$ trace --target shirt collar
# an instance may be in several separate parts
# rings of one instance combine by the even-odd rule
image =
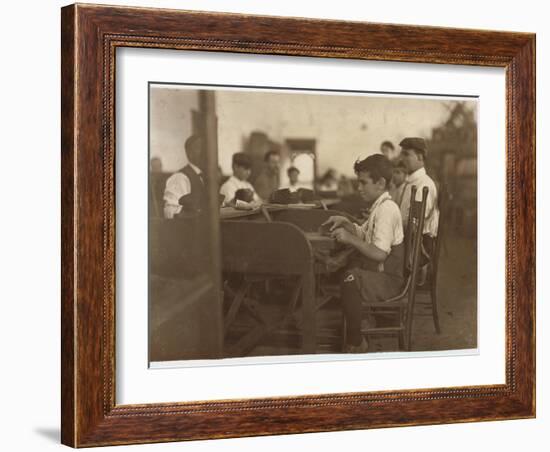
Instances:
[[[203,174],[202,173],[201,169],[199,168],[195,165],[190,162],[188,162],[188,164],[195,172],[196,173],[199,175]]]
[[[407,176],[407,181],[410,182],[414,182],[420,179],[427,174],[426,173],[425,167],[422,167]]]
[[[376,199],[368,210],[369,215],[376,210],[377,207],[383,202],[388,199],[391,199],[391,196],[390,196],[388,191],[386,191],[383,193]]]

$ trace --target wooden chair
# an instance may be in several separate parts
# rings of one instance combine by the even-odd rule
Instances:
[[[393,335],[397,336],[400,349],[411,350],[411,341],[418,273],[421,249],[422,237],[426,208],[426,202],[428,191],[427,186],[423,190],[421,203],[416,201],[416,187],[413,186],[411,192],[411,206],[408,223],[405,233],[405,252],[404,269],[407,275],[405,284],[400,294],[390,299],[378,302],[372,302],[363,305],[363,318],[371,317],[375,320],[381,316],[390,317],[396,320],[396,324],[391,326],[370,326],[362,329],[361,333],[368,337],[378,335]]]
[[[212,254],[220,251],[213,249],[209,228],[197,214],[184,218],[167,219],[151,216],[149,220],[149,273],[148,277],[149,291],[149,356],[152,361],[163,361],[193,359],[209,359],[222,357],[221,342],[221,298],[214,274]]]
[[[265,336],[273,332],[292,319],[300,297],[302,302],[301,306],[304,322],[302,326],[303,339],[302,351],[306,353],[315,353],[315,335],[314,300],[315,283],[313,275],[313,266],[314,260],[311,246],[303,232],[293,224],[278,222],[229,221],[221,221],[222,269],[226,275],[235,274],[239,275],[239,287],[232,288],[227,279],[224,283],[224,293],[230,304],[224,313],[224,330],[227,335],[240,310],[244,308],[255,323],[248,330],[237,342],[226,349],[226,356],[244,356],[250,353],[262,340]],[[254,283],[264,284],[277,279],[286,281],[292,284],[290,293],[281,304],[280,313],[275,316],[267,312],[259,301],[255,299],[251,290]]]
[[[438,196],[438,207],[439,211],[438,232],[428,265],[428,272],[427,279],[425,284],[417,287],[417,292],[427,294],[429,298],[429,303],[419,303],[419,307],[426,308],[421,312],[416,314],[432,316],[435,330],[437,334],[441,333],[438,309],[438,297],[437,299],[438,287],[439,261],[444,241],[446,238],[446,229],[448,221],[450,195],[445,186],[440,184]]]
[[[345,212],[331,209],[289,209],[278,211],[272,213],[272,218],[278,221],[290,223],[298,227],[305,233],[318,232],[321,225],[332,216],[343,216],[354,222],[358,221],[353,216]],[[339,294],[339,285],[324,283],[323,278],[330,275],[320,263],[316,262],[315,265],[316,289],[316,309],[319,310]]]

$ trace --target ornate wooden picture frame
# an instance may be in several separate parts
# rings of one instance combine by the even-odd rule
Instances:
[[[535,38],[534,34],[271,17],[135,8],[77,5],[62,8],[62,410],[62,443],[76,447],[327,431],[490,420],[529,418],[535,416]],[[496,385],[252,399],[134,405],[115,404],[115,84],[116,48],[135,47],[352,59],[500,67],[506,69],[506,384]]]

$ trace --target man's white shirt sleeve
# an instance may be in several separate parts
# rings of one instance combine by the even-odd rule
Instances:
[[[191,185],[188,177],[182,173],[175,173],[167,179],[163,198],[165,202],[164,209],[164,214],[165,218],[170,219],[175,215],[181,211],[182,207],[179,203],[179,199],[183,196],[191,192]]]

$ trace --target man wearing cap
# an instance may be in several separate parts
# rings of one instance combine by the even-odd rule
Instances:
[[[251,172],[252,161],[249,155],[242,152],[234,154],[232,158],[232,165],[233,175],[220,187],[220,194],[224,196],[223,206],[236,205],[238,201],[248,202],[248,204],[255,205],[261,204],[261,201],[253,186],[248,182]],[[244,198],[242,200],[236,199],[238,192],[243,194]]]
[[[191,135],[185,142],[185,151],[188,162],[183,168],[172,175],[167,179],[163,198],[164,200],[164,214],[165,218],[170,219],[183,212],[192,213],[199,213],[203,210],[206,203],[206,188],[204,182],[202,169],[204,156],[203,149],[203,139],[198,135]]]
[[[402,218],[406,228],[409,216],[411,191],[412,186],[416,186],[417,190],[416,195],[416,200],[421,202],[423,188],[428,187],[428,194],[426,204],[426,214],[423,233],[423,246],[425,251],[429,256],[432,252],[437,234],[439,219],[439,213],[437,199],[437,189],[435,183],[427,174],[425,168],[425,163],[427,155],[427,147],[424,139],[415,137],[409,137],[404,139],[400,142],[401,150],[401,159],[408,173],[406,178],[405,185],[401,199],[400,207]]]

